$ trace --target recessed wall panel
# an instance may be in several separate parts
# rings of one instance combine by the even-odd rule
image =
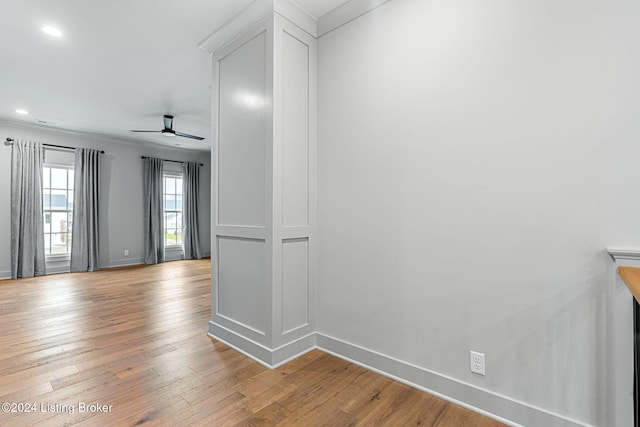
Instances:
[[[286,32],[283,32],[283,71],[284,75],[283,96],[283,145],[282,150],[283,162],[283,226],[308,226],[309,149],[309,46]]]
[[[218,314],[238,323],[249,327],[258,332],[264,333],[264,326],[266,322],[265,313],[265,240],[223,237],[218,237],[218,260],[217,265],[218,273],[218,288],[216,305]]]
[[[261,33],[219,61],[218,150],[218,221],[220,225],[265,226],[265,203],[266,199],[265,174],[265,159],[267,112],[266,73],[266,33]]]
[[[282,253],[283,271],[282,295],[283,301],[282,306],[283,314],[282,319],[283,331],[286,332],[304,326],[308,323],[309,270],[308,257],[308,240],[306,239],[293,239],[284,241]]]

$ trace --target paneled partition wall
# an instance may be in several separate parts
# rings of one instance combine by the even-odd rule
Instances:
[[[239,20],[256,19],[250,30],[235,34],[233,21],[202,45],[212,52],[214,82],[212,171],[213,189],[213,279],[211,334],[270,366],[275,366],[315,346],[314,300],[316,171],[315,110],[315,38],[278,12],[271,2],[258,2],[252,9],[246,10]]]

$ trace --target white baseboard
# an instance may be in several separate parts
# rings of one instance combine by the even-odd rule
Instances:
[[[11,279],[11,271],[0,271],[0,280]]]
[[[312,333],[290,342],[274,349],[268,347],[240,335],[219,324],[209,321],[209,336],[224,343],[252,359],[271,369],[275,369],[304,354],[316,348],[316,334]]]
[[[136,265],[143,264],[143,259],[141,258],[126,258],[122,259],[110,260],[107,267],[105,268],[118,267]]]
[[[511,426],[579,427],[593,427],[587,424],[545,410],[475,386],[365,348],[316,332],[316,344],[317,348],[335,356],[367,368],[398,381],[497,420]]]

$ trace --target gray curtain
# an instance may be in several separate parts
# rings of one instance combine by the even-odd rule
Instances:
[[[11,273],[13,279],[46,275],[44,241],[43,202],[43,159],[44,151],[41,143],[16,140],[13,145],[12,152],[11,187]]]
[[[163,159],[147,157],[144,161],[143,181],[144,187],[143,201],[144,205],[144,262],[147,264],[157,264],[165,261],[163,211]]]
[[[197,163],[191,162],[185,162],[183,165],[183,246],[185,259],[201,259],[202,257],[200,246],[199,233],[199,205],[198,201],[199,185],[199,167]]]
[[[99,159],[100,154],[98,150],[77,148],[75,154],[74,168],[75,172],[71,255],[70,272],[82,272],[99,270]]]

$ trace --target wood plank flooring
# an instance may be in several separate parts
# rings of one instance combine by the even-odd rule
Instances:
[[[466,426],[493,427],[502,424],[319,351],[315,350],[276,370],[270,370],[206,335],[210,311],[210,260],[172,262],[159,265],[109,269],[98,272],[54,275],[40,278],[0,281],[0,400],[3,404],[0,419],[1,426],[127,426],[142,425],[175,426]]]

